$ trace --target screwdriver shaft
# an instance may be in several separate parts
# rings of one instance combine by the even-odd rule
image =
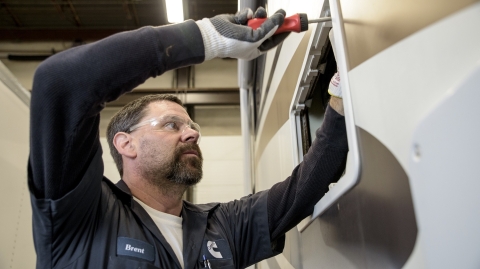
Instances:
[[[331,17],[323,17],[316,19],[308,20],[308,23],[317,23],[322,22],[331,21]]]

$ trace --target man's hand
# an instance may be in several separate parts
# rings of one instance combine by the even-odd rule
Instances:
[[[330,106],[337,112],[343,116],[344,116],[344,111],[342,95],[342,90],[340,82],[340,73],[337,71],[331,79],[330,83],[329,84],[328,92],[331,96],[330,102]],[[333,32],[333,28],[329,33],[329,37],[334,55],[336,61],[336,55],[335,42]]]
[[[338,71],[337,73],[335,73],[330,82],[328,91],[331,96],[330,101],[330,105],[335,111],[344,116],[344,111],[342,95],[342,91],[340,83],[340,76]]]
[[[330,80],[328,91],[331,96],[336,96],[334,97],[342,98],[342,90],[340,82],[340,75],[338,71],[337,71],[331,79],[331,82]]]
[[[258,28],[254,30],[246,25],[249,19],[256,18],[266,18],[267,16],[265,9],[261,7],[257,9],[254,15],[251,9],[246,9],[234,15],[230,14],[216,16],[210,19],[206,18],[196,22],[201,32],[205,49],[205,61],[218,57],[222,58],[227,57],[250,60],[255,58],[278,45],[287,37],[289,33],[285,33],[274,35],[275,32],[283,23],[285,15],[285,10],[280,10],[270,17]]]
[[[340,82],[340,73],[337,71],[331,79],[328,90],[329,94],[336,97],[341,98],[342,98],[342,90]],[[331,43],[332,49],[334,55],[335,61],[337,60],[336,53],[335,41],[333,32],[332,28],[329,33],[329,38]]]
[[[334,96],[331,96],[329,104],[330,104],[330,108],[331,107],[338,113],[343,116],[344,116],[344,111],[343,100],[344,99],[340,98]]]

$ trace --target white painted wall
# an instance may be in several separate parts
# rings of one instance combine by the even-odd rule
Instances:
[[[1,128],[0,137],[0,212],[2,217],[0,219],[0,268],[10,268],[14,269],[35,268],[36,257],[33,244],[30,199],[27,184],[27,164],[29,148],[29,110],[27,106],[4,84],[0,80],[0,124]]]
[[[233,59],[214,59],[195,66],[195,88],[238,88],[237,64],[237,60]],[[33,74],[41,62],[42,61],[11,61],[7,59],[2,59],[1,61],[15,76],[21,85],[26,89],[31,90],[33,83]],[[136,90],[169,89],[173,88],[174,71],[168,71],[163,74],[154,78],[150,78],[143,84],[138,86]],[[0,50],[5,50],[5,45],[0,42]]]
[[[39,61],[23,62],[25,61],[11,61],[7,59],[3,59],[2,62],[15,76],[18,81],[25,89],[30,90],[32,89],[33,81],[33,75],[35,71],[41,62]]]
[[[244,171],[243,167],[244,153],[244,142],[241,135],[240,110],[240,106],[199,106],[195,108],[195,120],[201,127],[202,136],[200,146],[204,158],[203,169],[204,173],[202,181],[194,187],[194,203],[225,202],[238,199],[244,195]],[[231,64],[229,60],[226,64]]]
[[[263,154],[260,158],[256,170],[256,191],[266,190],[276,183],[285,179],[290,176],[294,167],[293,162],[293,153],[291,144],[292,138],[292,133],[289,122],[286,122],[278,131],[266,147]]]
[[[221,59],[217,58],[195,66],[195,88],[238,88],[237,61],[236,59]]]
[[[203,169],[204,173],[202,181],[194,187],[194,203],[226,202],[243,197],[243,140],[241,136],[207,136],[202,138],[200,146],[204,157]]]
[[[268,144],[259,160],[255,175],[255,190],[258,191],[269,189],[273,185],[286,179],[291,173],[294,167],[293,160],[293,152],[291,144],[292,138],[292,134],[290,122],[286,122],[278,131]],[[295,265],[299,266],[301,264],[299,256],[299,231],[295,228],[287,233],[285,247],[283,253],[268,260],[263,261],[258,264],[258,268],[263,269],[272,269],[276,268],[287,269],[293,269]]]

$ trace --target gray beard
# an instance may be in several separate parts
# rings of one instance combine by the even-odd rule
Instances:
[[[174,159],[170,165],[168,170],[166,174],[166,177],[170,182],[187,186],[192,186],[198,183],[201,179],[203,175],[202,166],[203,162],[203,158],[201,154],[200,150],[197,144],[188,144],[184,147],[178,148],[175,152]],[[184,160],[181,160],[182,153],[189,149],[196,150],[199,154],[198,158],[188,158]]]
[[[142,175],[153,185],[164,189],[169,189],[175,185],[181,185],[187,187],[197,184],[201,179],[203,175],[202,167],[203,159],[201,152],[197,144],[185,144],[175,150],[172,160],[160,166],[155,161],[156,150],[152,151],[150,156],[152,161],[144,167]],[[198,158],[190,157],[182,159],[182,153],[189,150],[194,150],[198,152]],[[149,145],[141,145],[145,148]]]

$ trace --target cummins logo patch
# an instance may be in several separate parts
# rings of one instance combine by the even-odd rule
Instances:
[[[211,255],[216,258],[220,259],[223,258],[223,257],[219,251],[218,252],[214,249],[218,249],[217,245],[216,245],[215,241],[207,241],[207,248]]]
[[[219,240],[204,240],[204,242],[202,246],[202,255],[205,255],[206,259],[232,259],[232,254],[230,249],[226,240],[222,239],[217,239]]]

